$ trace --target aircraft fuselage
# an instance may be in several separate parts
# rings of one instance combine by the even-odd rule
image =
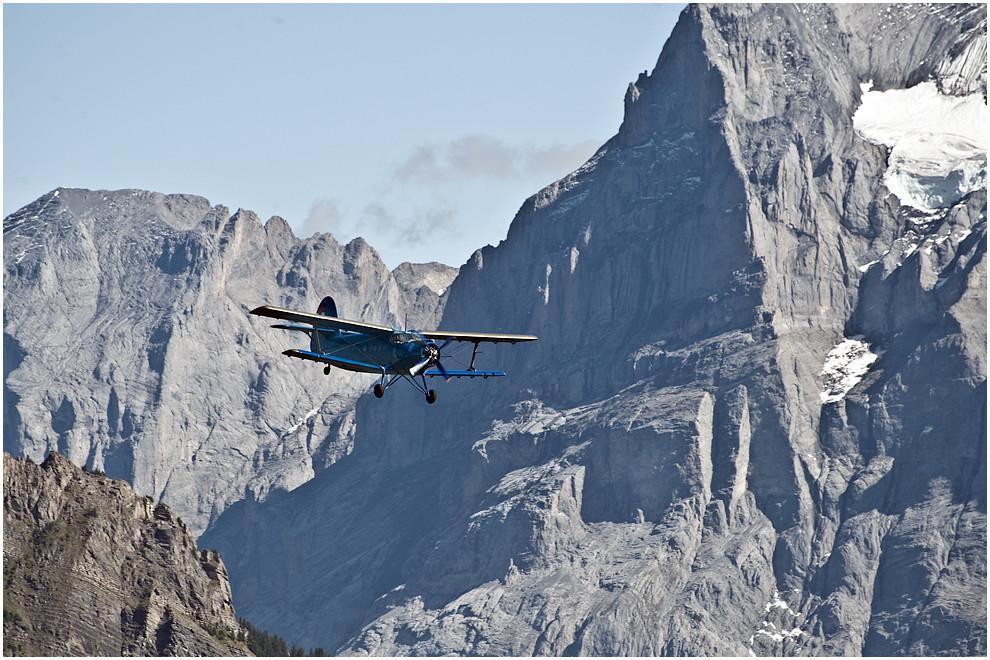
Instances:
[[[312,332],[310,351],[349,361],[379,365],[376,369],[349,366],[344,368],[370,373],[380,373],[383,367],[387,374],[405,374],[427,356],[429,343],[419,338],[415,334],[406,332],[395,332],[383,339],[362,333],[337,330],[319,330]]]

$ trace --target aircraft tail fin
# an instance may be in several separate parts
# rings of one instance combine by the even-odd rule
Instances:
[[[317,310],[317,314],[330,317],[336,317],[338,316],[335,302],[331,296],[326,296],[321,302]]]

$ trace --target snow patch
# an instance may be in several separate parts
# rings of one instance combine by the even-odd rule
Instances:
[[[764,609],[765,613],[769,613],[773,609],[783,609],[793,616],[798,616],[790,607],[788,603],[781,598],[779,592],[775,589],[773,598],[765,604],[765,608]]]
[[[870,345],[864,341],[861,334],[844,340],[831,349],[826,358],[821,375],[823,389],[820,394],[822,404],[838,402],[843,399],[850,390],[861,381],[879,355],[870,351]]]
[[[888,189],[904,204],[926,212],[950,207],[972,191],[986,188],[988,121],[990,115],[982,94],[954,97],[941,94],[933,82],[925,82],[908,89],[872,91],[872,83],[863,83],[862,103],[853,116],[854,128],[867,140],[891,148],[883,181]]]
[[[289,436],[297,430],[312,417],[319,411],[319,407],[317,407],[307,413],[305,417],[300,421],[292,426],[283,434],[282,438]]]
[[[546,306],[549,302],[550,290],[550,278],[552,271],[552,266],[549,264],[547,264],[546,269],[546,278],[545,285],[539,288],[544,295],[544,303]]]
[[[775,630],[767,630],[766,628],[762,628],[756,631],[751,639],[752,640],[755,635],[764,635],[771,638],[776,642],[780,642],[787,638],[799,637],[801,635],[805,633],[796,627],[789,631],[776,632],[774,624],[768,622],[764,622],[765,625],[768,625]]]
[[[766,619],[761,622],[761,627],[750,636],[749,643],[751,648],[756,636],[762,635],[770,638],[775,642],[781,642],[788,638],[797,638],[805,634],[801,629],[795,626],[788,628],[790,624],[778,625]],[[764,606],[764,615],[770,615],[773,610],[784,610],[788,614],[794,617],[799,616],[790,607],[788,603],[781,598],[779,591],[775,589],[773,596]]]
[[[885,256],[890,252],[887,249],[880,257],[861,266],[859,266],[859,270],[865,273],[874,265],[881,262]]]
[[[764,613],[768,613],[773,609],[783,609],[793,616],[797,616],[797,614],[792,610],[787,602],[781,598],[779,591],[775,588],[772,598],[764,605]],[[800,593],[796,589],[795,592]],[[765,621],[763,625],[767,625]]]

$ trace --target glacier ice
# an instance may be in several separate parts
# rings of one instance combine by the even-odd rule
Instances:
[[[910,88],[881,91],[872,91],[872,83],[863,83],[862,103],[853,116],[854,127],[867,140],[891,148],[884,183],[904,204],[926,212],[949,207],[971,192],[986,187],[986,156],[988,111],[982,93],[957,97],[941,94],[933,82],[925,82]]]

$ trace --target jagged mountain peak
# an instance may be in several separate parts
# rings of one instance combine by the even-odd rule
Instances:
[[[7,310],[41,309],[40,317],[5,315],[5,437],[24,439],[27,452],[55,444],[75,459],[127,473],[204,529],[203,541],[224,551],[238,608],[268,630],[340,653],[554,655],[986,654],[986,190],[971,176],[966,189],[924,211],[896,192],[896,153],[856,119],[866,95],[932,85],[940,95],[985,91],[985,5],[690,5],[652,70],[627,88],[623,126],[585,166],[525,201],[502,244],[478,250],[439,297],[431,267],[386,269],[363,240],[341,246],[328,234],[299,240],[246,214],[189,202],[204,215],[184,236],[152,213],[139,223],[122,199],[112,220],[146,231],[123,250],[81,221],[54,246],[32,239],[26,225],[4,224]],[[285,342],[245,316],[254,299],[306,310],[332,292],[345,316],[402,326],[536,333],[540,342],[487,348],[477,358],[510,376],[452,385],[434,407],[401,390],[381,400],[358,396],[370,383],[278,361]],[[46,214],[45,196],[33,212],[53,231],[72,217]],[[80,341],[64,349],[66,321]]]
[[[205,536],[233,554],[236,597],[266,626],[349,654],[713,655],[982,653],[986,646],[986,620],[961,602],[983,602],[985,545],[985,313],[986,193],[980,187],[924,218],[886,188],[887,149],[864,138],[853,121],[867,80],[903,88],[955,57],[951,44],[978,43],[982,7],[775,5],[692,5],[683,14],[654,69],[628,88],[623,126],[584,168],[526,200],[502,244],[475,252],[450,289],[442,324],[534,333],[540,342],[489,354],[511,377],[428,410],[410,401],[358,404],[353,454],[302,488],[260,505],[238,503]],[[323,576],[321,584],[281,588],[291,578],[277,568],[262,575],[254,568],[284,547]],[[240,530],[261,528],[271,533],[244,546]],[[289,600],[276,609],[264,602],[275,591]],[[917,525],[928,518],[943,521],[937,533]],[[960,405],[976,415],[950,415]],[[368,514],[355,525],[355,506]]]
[[[450,286],[457,274],[457,269],[437,262],[432,262],[424,264],[415,264],[408,262],[404,262],[391,271],[401,285],[408,290],[425,286],[440,296]]]
[[[349,418],[355,399],[370,386],[369,378],[341,372],[328,379],[320,369],[291,364],[280,352],[298,346],[299,339],[274,330],[248,314],[262,303],[313,311],[325,295],[332,295],[348,317],[396,326],[435,327],[445,299],[423,283],[451,272],[440,265],[409,266],[418,277],[394,277],[371,246],[359,238],[343,246],[329,233],[298,239],[284,220],[276,217],[264,224],[251,210],[213,206],[206,198],[132,190],[96,191],[60,188],[4,219],[5,289],[5,450],[39,459],[54,448],[76,462],[130,481],[139,492],[167,500],[198,533],[229,504],[248,495],[262,500],[271,489],[296,487],[350,451],[353,432]]]

